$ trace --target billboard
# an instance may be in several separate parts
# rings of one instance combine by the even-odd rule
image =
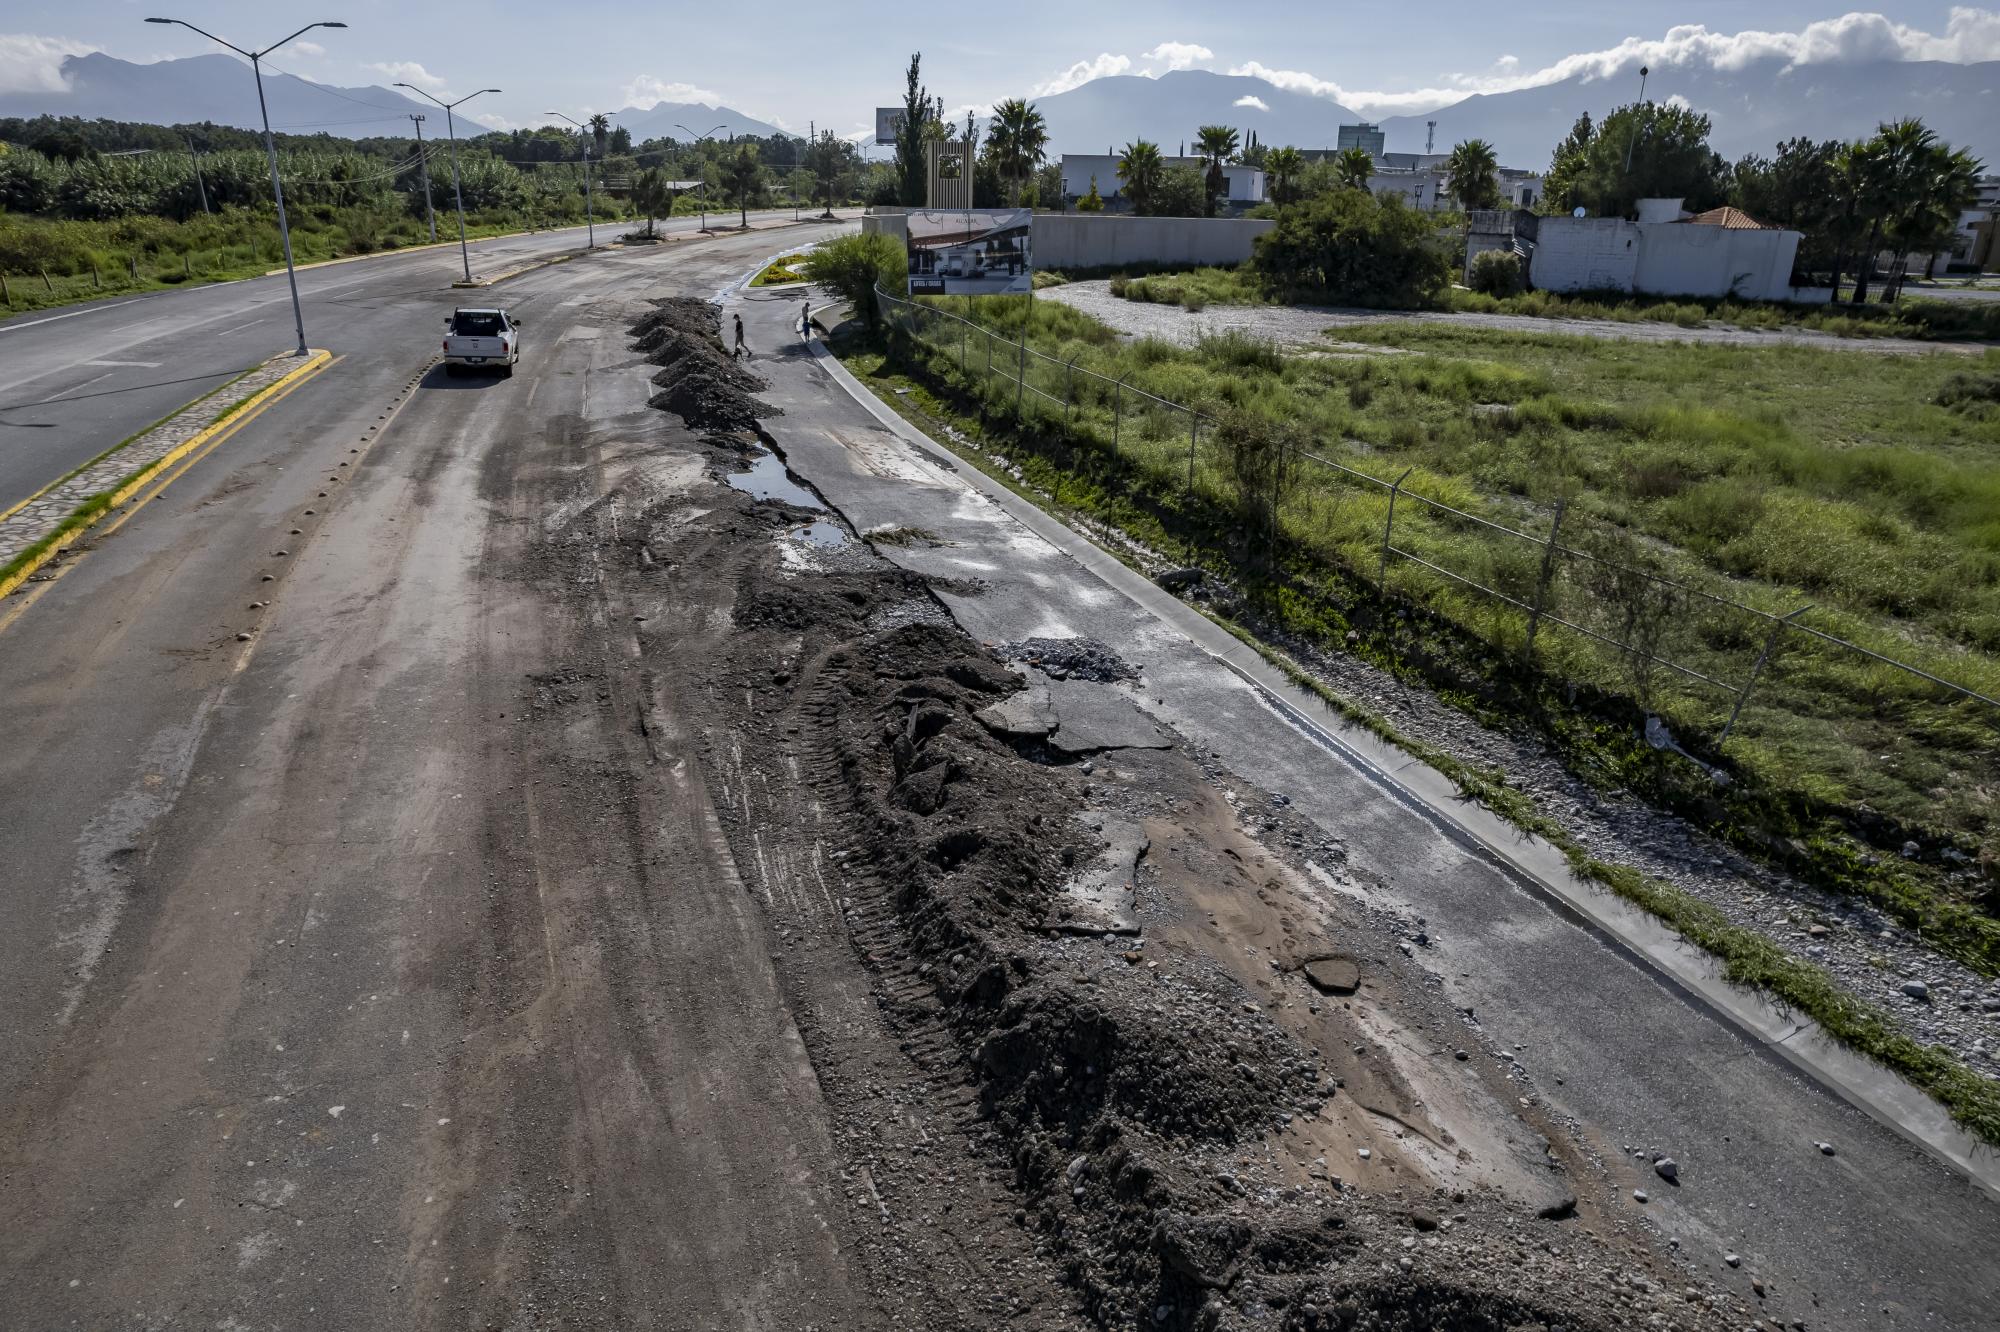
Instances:
[[[876,108],[875,116],[876,130],[875,142],[879,145],[894,144],[896,139],[905,117],[904,109],[900,107]]]
[[[1032,284],[1031,213],[1029,208],[913,211],[907,215],[908,292],[912,295],[994,295],[1029,292]]]

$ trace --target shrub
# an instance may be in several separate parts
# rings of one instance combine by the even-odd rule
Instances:
[[[1963,412],[1980,412],[2000,402],[2000,373],[1977,374],[1966,372],[1958,372],[1949,376],[1938,389],[1934,399],[1937,405]]]
[[[877,283],[893,292],[901,292],[908,282],[905,250],[887,235],[866,233],[837,238],[812,250],[803,267],[807,280],[846,301],[872,331],[880,324],[880,312],[873,293]]]
[[[1436,245],[1433,222],[1395,197],[1380,198],[1361,190],[1339,190],[1287,212],[1273,229],[1257,239],[1249,266],[1268,288],[1298,299],[1374,308],[1417,308],[1435,303],[1449,282],[1448,262]]]
[[[1511,297],[1519,294],[1523,287],[1523,277],[1518,257],[1508,250],[1490,250],[1477,255],[1471,263],[1468,275],[1468,284],[1473,291],[1495,297]]]

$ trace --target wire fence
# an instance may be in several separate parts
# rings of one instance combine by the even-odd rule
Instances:
[[[1077,364],[1082,354],[1061,360],[973,319],[877,290],[888,325],[995,405],[1023,418],[1059,419],[1073,439],[1105,447],[1152,489],[1249,515],[1294,542],[1323,551],[1380,591],[1416,601],[1561,678],[1627,689],[1646,707],[1698,725],[1719,748],[1741,725],[1774,732],[1807,719],[1842,732],[1841,743],[1821,746],[1815,761],[1848,765],[1875,761],[1882,728],[1933,738],[2000,776],[2000,663],[1940,642],[1923,665],[1846,636],[1868,637],[1873,627],[1836,609],[1758,607],[1736,598],[1725,579],[1703,587],[1629,536],[1571,515],[1558,502],[1546,532],[1532,532],[1471,511],[1475,493],[1449,477],[1426,475],[1428,494],[1409,485],[1414,467],[1391,479],[1329,456],[1324,444],[1304,448],[1250,476],[1213,415]],[[1270,487],[1263,503],[1245,505],[1245,484]]]

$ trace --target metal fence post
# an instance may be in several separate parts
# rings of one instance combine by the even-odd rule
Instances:
[[[1020,353],[1017,380],[1017,398],[1016,409],[1017,421],[1023,419],[1023,414],[1025,387],[1026,359],[1027,352],[1026,341],[1027,332],[1024,328],[1020,343]]]
[[[1545,550],[1533,605],[1527,625],[1524,654],[1531,663],[1533,658],[1533,648],[1540,617],[1544,609],[1546,596],[1552,580],[1559,535],[1566,507],[1566,498],[1558,500],[1551,530]]]
[[[1773,653],[1780,634],[1795,618],[1811,608],[1809,604],[1799,608],[1779,619],[1774,623],[1748,680],[1740,692],[1729,717],[1717,741],[1718,747],[1726,742],[1743,708]]]
[[[961,374],[964,375],[966,371],[967,356],[966,352],[967,344],[967,321],[960,320],[961,332]]]
[[[1390,488],[1390,495],[1381,555],[1378,570],[1378,589],[1386,595],[1386,568],[1391,546],[1394,512],[1400,487],[1414,468],[1410,466]]]
[[[1115,456],[1119,447],[1120,421],[1122,413],[1122,391],[1124,380],[1130,374],[1129,370],[1126,375],[1121,375],[1116,385],[1114,401],[1114,420],[1113,451]]]
[[[1065,420],[1066,425],[1072,420],[1074,396],[1073,388],[1074,382],[1074,363],[1076,358],[1074,354],[1066,368],[1065,403]]]
[[[1187,499],[1191,502],[1193,496],[1199,421],[1199,414],[1190,409],[1190,448],[1188,458],[1186,493]]]

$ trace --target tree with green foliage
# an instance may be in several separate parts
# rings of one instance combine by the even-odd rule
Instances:
[[[1394,196],[1378,197],[1366,191],[1345,189],[1322,195],[1281,214],[1274,229],[1257,238],[1249,265],[1266,289],[1290,299],[1374,308],[1419,308],[1434,303],[1450,279],[1449,262],[1436,240],[1434,221]]]
[[[1118,160],[1117,166],[1123,193],[1130,201],[1134,212],[1143,215],[1151,213],[1162,182],[1165,164],[1157,144],[1141,139],[1126,145]]]
[[[1888,281],[1899,286],[1906,255],[1913,250],[1932,249],[1949,242],[1959,211],[1976,200],[1979,162],[1939,140],[1919,119],[1908,118],[1882,125],[1875,137],[1851,149],[1850,164],[1855,176],[1858,211],[1867,221],[1867,234],[1852,301],[1856,305],[1866,302],[1876,257],[1886,241],[1899,255]]]
[[[1200,171],[1191,166],[1175,165],[1163,169],[1150,212],[1159,216],[1197,217],[1204,216],[1211,200],[1206,181]]]
[[[808,281],[846,302],[873,333],[880,326],[881,314],[875,295],[876,286],[898,293],[907,287],[907,260],[905,250],[892,238],[875,232],[842,236],[810,250],[802,269]]]
[[[610,117],[604,113],[596,113],[589,116],[587,120],[588,131],[592,139],[596,157],[601,161],[606,156],[608,140],[611,129]]]
[[[1204,178],[1204,216],[1214,216],[1216,198],[1227,194],[1226,175],[1221,168],[1238,152],[1239,136],[1235,129],[1224,125],[1209,125],[1198,128],[1196,140],[1197,154],[1205,163]]]
[[[656,234],[655,219],[660,216],[671,216],[674,193],[668,183],[669,179],[659,167],[643,170],[635,180],[631,192],[631,202],[647,220],[646,235],[650,238]]]
[[[906,91],[895,144],[895,159],[899,182],[899,202],[906,207],[921,207],[926,203],[927,173],[925,147],[930,123],[942,117],[942,99],[933,99],[922,82],[920,70],[921,52],[911,56],[906,72]]]
[[[995,105],[988,128],[985,151],[1002,178],[1010,184],[1012,201],[1018,204],[1025,186],[1045,160],[1048,141],[1047,125],[1042,113],[1031,103],[1015,97]]]
[[[1092,174],[1088,193],[1077,201],[1078,212],[1095,213],[1103,212],[1104,202],[1098,188],[1097,177]]]
[[[1300,192],[1300,183],[1306,167],[1304,155],[1295,147],[1285,146],[1267,151],[1264,164],[1268,182],[1268,192],[1273,202],[1281,207],[1297,202]]]
[[[1445,164],[1447,189],[1462,212],[1496,208],[1500,199],[1497,156],[1491,144],[1481,138],[1456,143]]]
[[[738,146],[737,151],[723,162],[720,169],[721,182],[726,197],[738,203],[741,226],[747,231],[747,205],[761,191],[763,180],[763,168],[756,149],[747,143]]]
[[[1376,169],[1373,157],[1364,149],[1357,147],[1350,147],[1339,152],[1332,161],[1336,179],[1341,187],[1365,191]]]
[[[1728,164],[1709,147],[1710,118],[1684,106],[1646,102],[1619,107],[1594,126],[1583,116],[1558,148],[1545,181],[1545,212],[1567,212],[1579,206],[1596,216],[1626,217],[1633,216],[1638,198],[1679,198],[1689,211],[1701,212],[1724,202],[1729,174]]]
[[[1800,137],[1780,143],[1773,159],[1747,153],[1731,170],[1728,203],[1760,221],[1802,233],[1794,274],[1807,274],[1831,267],[1837,270],[1842,251],[1854,240],[1852,194],[1843,190],[1842,167],[1844,145],[1836,140],[1816,141]]]

